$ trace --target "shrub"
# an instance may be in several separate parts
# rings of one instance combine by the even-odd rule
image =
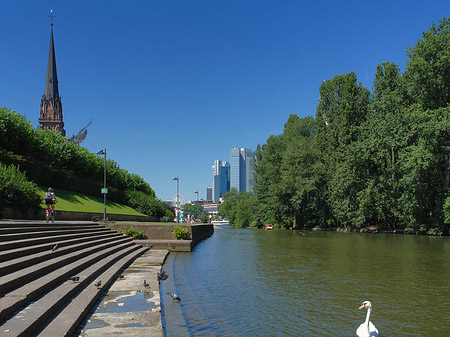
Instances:
[[[38,194],[37,186],[32,182],[28,181],[24,172],[21,171],[13,165],[6,166],[0,162],[0,206],[38,208],[41,202],[41,198]]]
[[[146,238],[145,237],[144,232],[139,230],[134,227],[127,227],[124,232],[124,234],[132,237],[137,240],[141,240]]]
[[[140,212],[147,215],[151,216],[160,217],[164,217],[166,214],[166,210],[162,202],[156,199],[154,196],[146,194],[144,192],[132,190],[127,190],[125,193],[127,205]]]
[[[179,226],[175,226],[173,232],[172,232],[175,236],[177,240],[186,240],[189,232],[187,228],[184,228]]]

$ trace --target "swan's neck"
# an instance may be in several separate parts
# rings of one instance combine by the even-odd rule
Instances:
[[[366,326],[368,331],[369,331],[369,324],[371,312],[371,309],[372,311],[371,307],[368,307],[366,317],[364,324]]]

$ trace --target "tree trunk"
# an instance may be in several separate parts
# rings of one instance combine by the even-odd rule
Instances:
[[[445,169],[444,178],[444,186],[443,186],[445,191],[448,190],[450,183],[450,170],[447,166]]]
[[[393,226],[395,229],[395,224],[397,221],[397,200],[396,191],[395,170],[395,151],[394,147],[391,148],[392,164],[391,168],[392,172],[392,177],[393,197],[393,210],[394,222]]]
[[[292,229],[295,230],[299,229],[298,228],[297,214],[295,214],[294,217],[293,221],[293,225]]]

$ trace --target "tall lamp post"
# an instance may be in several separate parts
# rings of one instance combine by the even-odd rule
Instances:
[[[172,179],[177,181],[177,187],[176,204],[176,222],[179,223],[179,176],[176,177]]]
[[[102,188],[101,192],[104,196],[104,216],[103,220],[106,221],[106,196],[108,192],[108,190],[106,186],[106,147],[105,149],[98,152],[97,155],[104,155],[104,188]]]

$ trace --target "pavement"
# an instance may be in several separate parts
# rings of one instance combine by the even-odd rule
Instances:
[[[110,288],[92,314],[87,320],[79,333],[79,336],[88,337],[92,336],[101,337],[122,335],[123,336],[132,336],[163,337],[161,314],[159,286],[159,282],[157,278],[157,273],[160,272],[165,259],[169,252],[168,250],[157,250],[151,249],[133,262],[121,275]]]

